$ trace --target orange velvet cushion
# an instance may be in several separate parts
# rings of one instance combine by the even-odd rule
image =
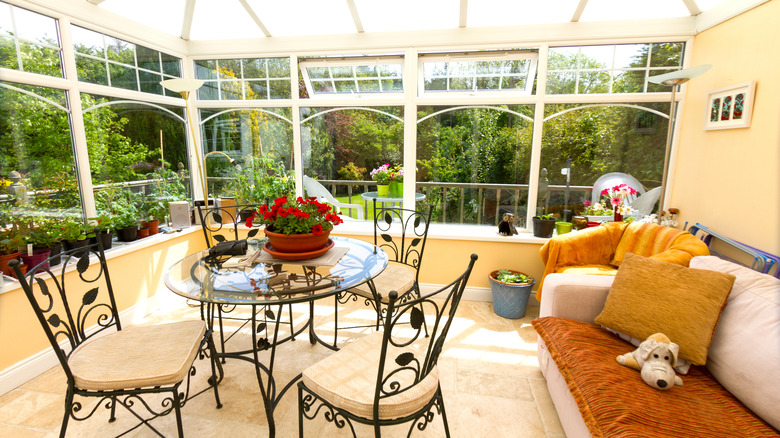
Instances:
[[[717,382],[704,367],[692,367],[689,373],[682,377],[685,385],[665,391],[659,391],[645,384],[638,371],[618,364],[615,359],[617,355],[632,351],[635,347],[596,325],[554,317],[544,317],[532,321],[533,326],[542,339],[566,382],[592,437],[664,437],[687,438],[714,437],[779,437],[779,433],[756,416]]]
[[[596,323],[641,340],[655,333],[662,332],[680,346],[680,355],[696,365],[706,364],[707,354],[718,319],[724,307],[734,281],[734,275],[713,271],[689,268],[628,253],[616,275],[602,312],[595,319]]]

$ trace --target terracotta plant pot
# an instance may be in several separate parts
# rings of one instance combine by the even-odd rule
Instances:
[[[15,259],[19,259],[22,253],[21,250],[13,253],[4,255],[0,255],[0,269],[4,275],[12,276],[12,269],[8,266],[8,262]]]
[[[22,261],[26,265],[31,269],[37,266],[43,262],[50,257],[51,250],[45,249],[33,250],[33,255],[28,255],[24,252],[21,256]],[[42,264],[39,270],[44,270],[49,269],[49,262]]]
[[[28,265],[21,263],[19,266],[19,268],[22,273],[22,275],[25,275],[26,274],[28,269]],[[15,272],[14,273],[12,269],[11,275],[15,278],[18,278]]]
[[[150,233],[150,229],[147,227],[142,227],[138,229],[137,234],[138,239],[149,237]]]
[[[270,244],[276,251],[290,253],[299,253],[315,251],[323,248],[327,245],[331,229],[325,230],[320,235],[315,235],[311,233],[307,234],[299,234],[287,235],[270,231],[266,228],[265,233],[269,240]]]
[[[154,220],[147,221],[143,221],[142,223],[142,227],[147,227],[149,230],[149,235],[154,235],[158,233],[159,231],[159,220],[157,219],[152,219]]]

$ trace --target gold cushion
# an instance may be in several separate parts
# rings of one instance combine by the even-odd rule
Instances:
[[[696,365],[704,365],[715,328],[735,279],[734,275],[705,270],[689,268],[633,254],[627,253],[612,285],[603,310],[595,319],[596,323],[643,341],[653,333],[662,332],[680,346],[680,355]]]
[[[335,406],[364,418],[373,418],[373,405],[383,333],[375,332],[349,345],[332,355],[306,369],[302,374],[302,382],[312,391]],[[426,377],[408,390],[380,400],[379,407],[379,419],[390,419],[399,418],[413,413],[424,407],[433,397],[438,387],[438,370],[435,366]],[[388,345],[386,373],[399,367],[395,362],[395,358],[403,352],[410,351],[421,363],[425,354],[425,349],[430,338],[424,338],[402,349]],[[395,375],[396,379],[402,383],[401,388],[412,382],[411,372],[402,372]]]
[[[83,343],[73,351],[69,359],[69,365],[74,376],[76,387],[87,390],[110,390],[170,385],[182,381],[190,369],[206,330],[205,322],[198,320],[193,320],[149,326],[134,327],[89,340]]]
[[[389,263],[385,270],[379,275],[372,280],[378,293],[381,294],[381,302],[385,304],[389,302],[389,292],[393,290],[397,291],[400,296],[412,289],[414,285],[416,272],[412,267],[403,264]],[[367,282],[350,289],[350,292],[372,299],[374,298]]]

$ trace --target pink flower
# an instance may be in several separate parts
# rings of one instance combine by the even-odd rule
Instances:
[[[585,207],[588,207],[592,205],[592,202],[588,200],[585,200],[584,203],[583,203]]]

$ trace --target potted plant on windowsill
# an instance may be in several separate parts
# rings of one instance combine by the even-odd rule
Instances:
[[[490,273],[489,278],[493,300],[494,311],[500,316],[511,319],[517,319],[525,316],[527,304],[529,299],[532,287],[535,281],[532,277],[521,272],[507,269],[500,269]]]
[[[556,221],[552,214],[546,214],[533,217],[533,233],[535,237],[549,238],[551,237],[555,228],[555,223]]]
[[[19,259],[25,244],[23,236],[19,233],[17,229],[11,228],[4,230],[0,229],[0,269],[4,275],[12,276],[12,271],[8,265],[8,262],[12,260]]]
[[[100,238],[104,250],[109,249],[112,247],[113,232],[116,225],[113,218],[105,214],[102,214],[98,216],[90,219],[91,223],[99,230],[99,235],[95,236],[96,239]]]
[[[63,220],[60,225],[61,229],[61,237],[65,250],[72,250],[86,247],[89,243],[87,239],[87,232],[91,230],[91,228],[87,226],[79,219],[70,217]],[[72,255],[76,257],[82,256],[83,252],[78,251]]]

